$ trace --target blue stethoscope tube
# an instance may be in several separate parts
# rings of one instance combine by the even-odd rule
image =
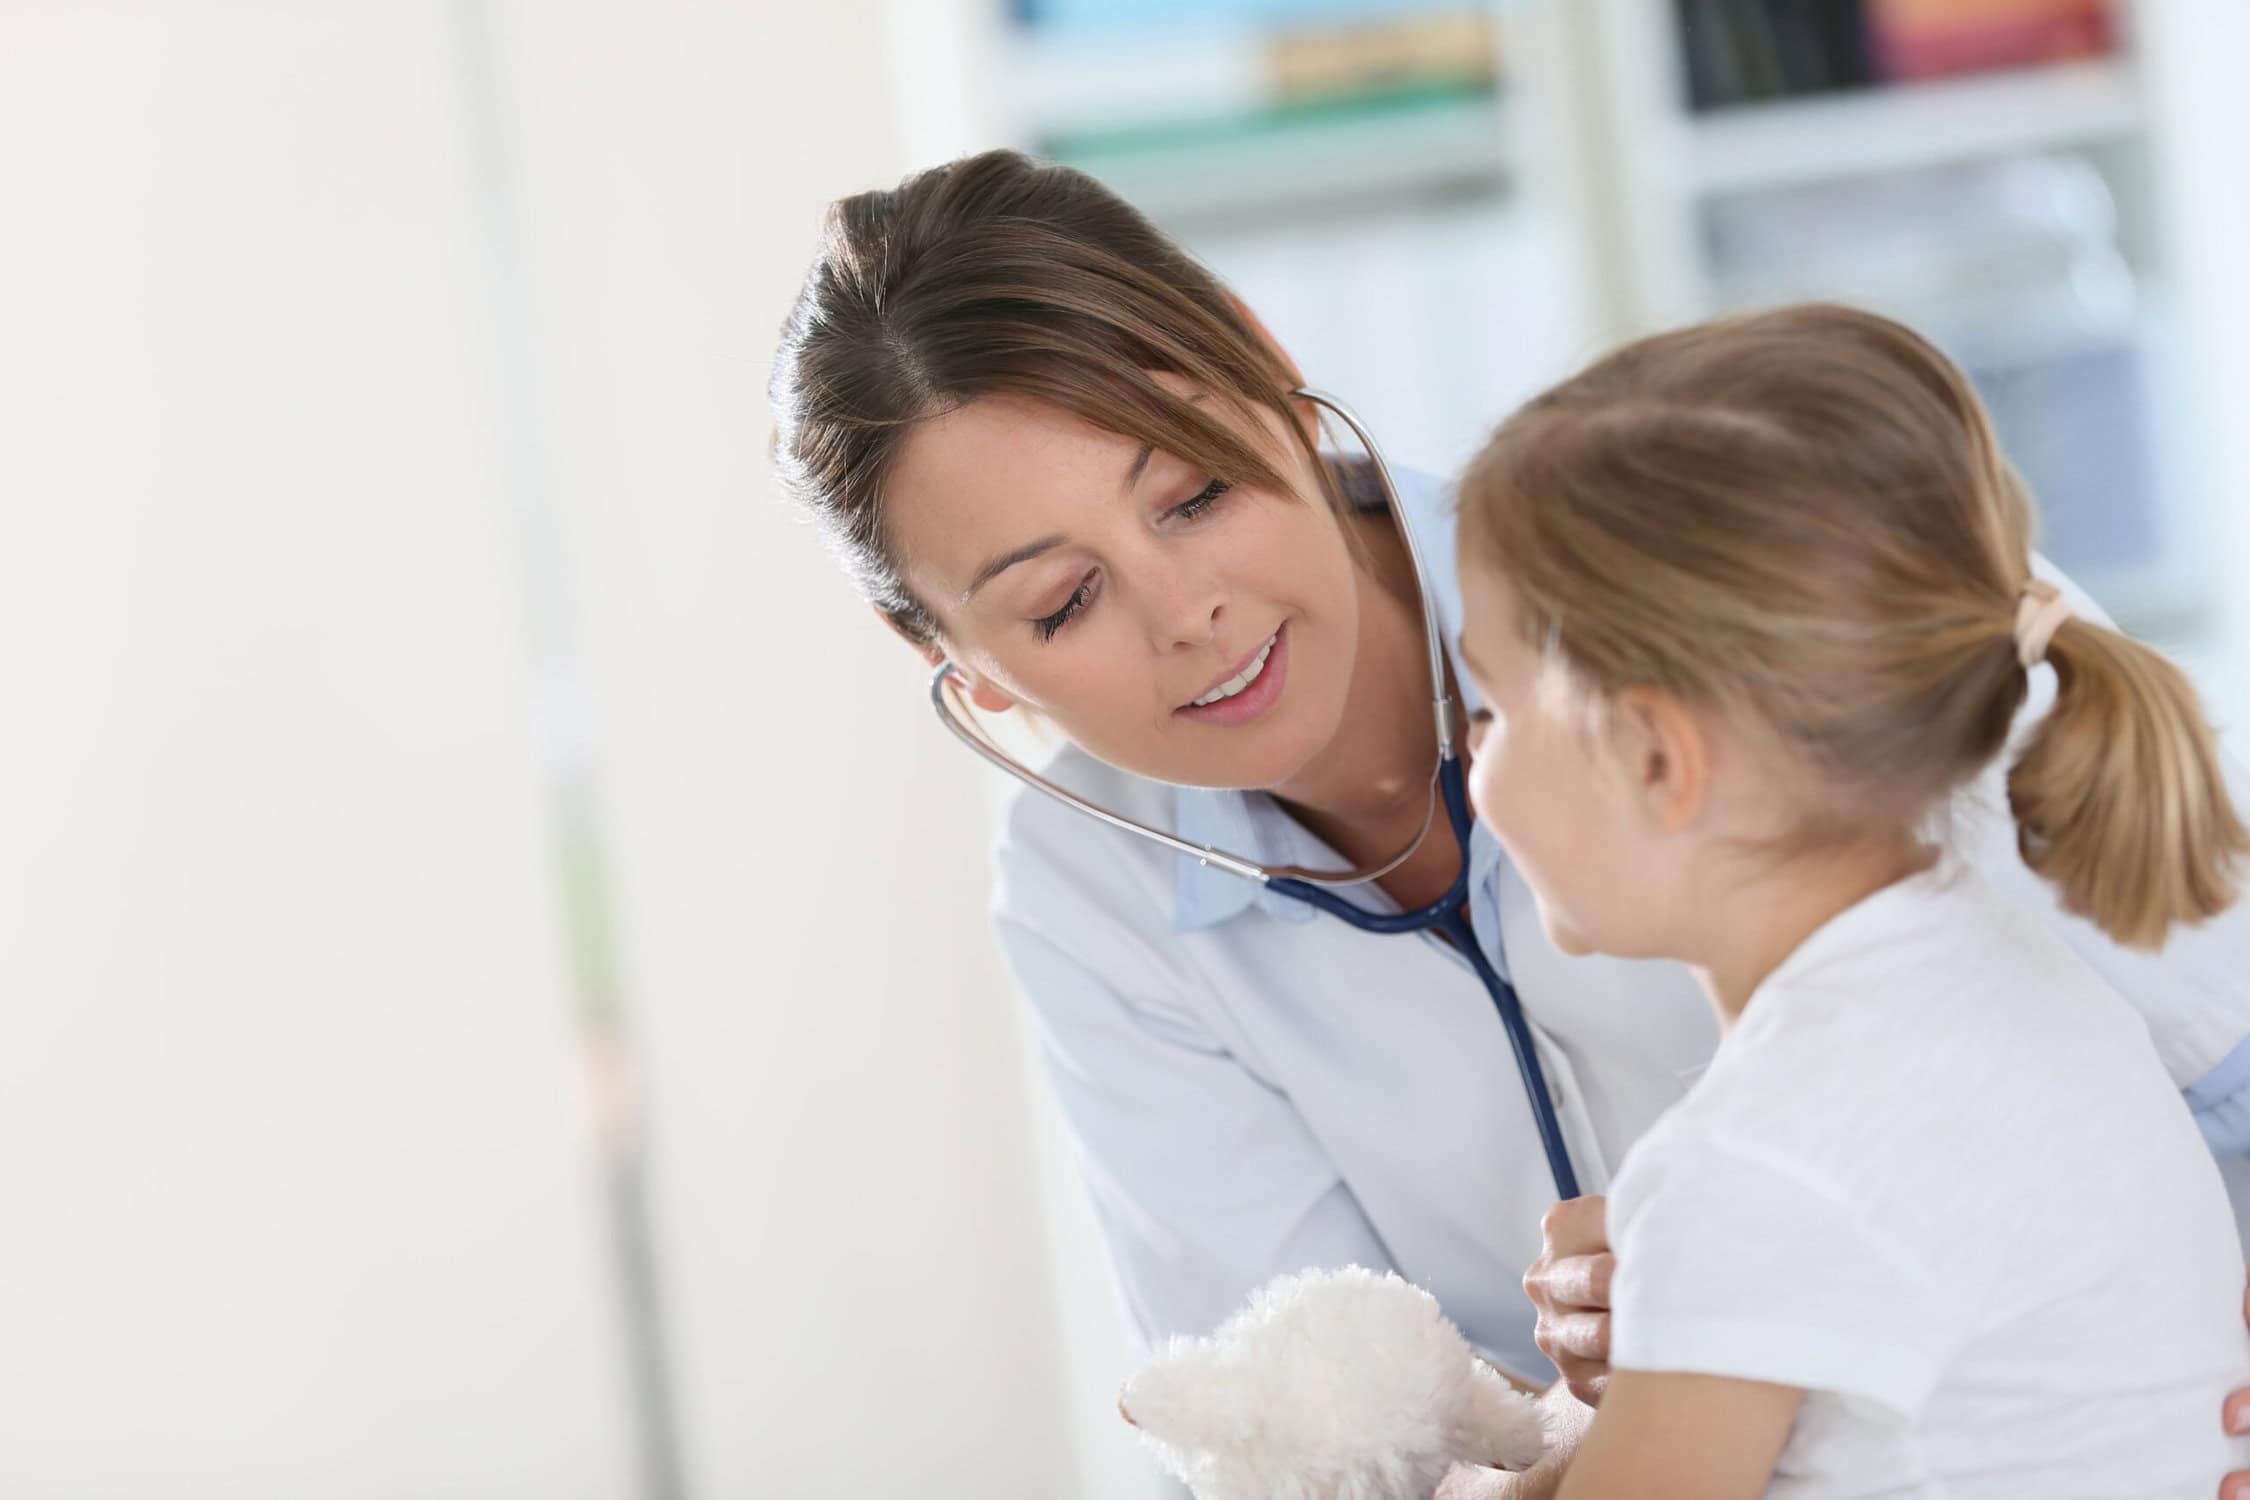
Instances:
[[[1461,866],[1447,892],[1436,901],[1414,910],[1392,914],[1370,912],[1319,886],[1281,875],[1265,879],[1266,888],[1317,908],[1362,931],[1378,934],[1442,933],[1471,966],[1495,1006],[1507,1034],[1560,1200],[1579,1197],[1579,1188],[1544,1073],[1516,990],[1489,962],[1468,919],[1470,813],[1459,758],[1449,755],[1441,762],[1438,773],[1445,808],[1461,854]]]

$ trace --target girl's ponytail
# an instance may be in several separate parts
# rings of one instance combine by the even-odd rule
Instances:
[[[2123,946],[2159,948],[2173,925],[2197,923],[2223,911],[2237,895],[2235,861],[2250,855],[2250,836],[2231,802],[2214,736],[2195,691],[2177,667],[2146,645],[2083,619],[2062,618],[2052,587],[2036,580],[2026,590],[2016,634],[2026,667],[2042,658],[2053,664],[2059,681],[2054,703],[2008,774],[2008,791],[2025,863],[2058,888],[2064,908],[2085,917]]]
[[[1476,457],[1460,484],[1462,556],[1508,578],[1522,641],[1558,659],[1572,684],[1601,699],[1644,685],[1746,717],[1790,749],[1821,791],[1778,847],[1910,828],[2008,752],[2032,664],[2051,660],[2061,681],[2056,700],[2007,777],[2023,859],[2060,890],[2062,904],[2126,946],[2159,947],[2171,928],[2216,916],[2235,898],[2250,838],[2229,797],[2212,731],[2186,678],[2159,654],[2071,613],[2052,585],[2029,578],[2034,510],[1966,376],[1934,346],[1898,323],[1852,308],[1815,304],[1737,316],[1633,342],[1517,410]]]

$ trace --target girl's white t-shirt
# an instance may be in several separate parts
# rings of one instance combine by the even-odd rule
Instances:
[[[1612,1362],[1619,1369],[1714,1374],[1792,1385],[1808,1392],[1767,1494],[1772,1497],[2213,1497],[2223,1473],[2250,1465],[2250,1443],[2222,1434],[2222,1399],[2250,1379],[2243,1250],[2217,1169],[2138,1014],[2050,930],[1950,861],[1874,894],[1817,930],[1759,988],[1695,1086],[1629,1151],[1610,1193],[1608,1226],[1616,1254]]]

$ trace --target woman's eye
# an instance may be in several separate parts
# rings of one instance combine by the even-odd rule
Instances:
[[[1172,515],[1184,519],[1191,519],[1208,511],[1217,500],[1231,489],[1231,483],[1214,477],[1201,491],[1173,509]]]
[[[1088,575],[1073,592],[1060,609],[1033,622],[1035,630],[1043,641],[1051,641],[1062,628],[1085,607],[1090,598],[1090,587],[1092,575]]]

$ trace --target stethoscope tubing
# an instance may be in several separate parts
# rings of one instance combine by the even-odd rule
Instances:
[[[1354,905],[1332,891],[1280,876],[1263,881],[1267,888],[1317,908],[1364,932],[1389,935],[1439,931],[1468,963],[1494,1005],[1509,1040],[1537,1132],[1560,1201],[1580,1196],[1577,1179],[1531,1030],[1514,986],[1496,970],[1484,953],[1468,917],[1469,879],[1468,836],[1471,820],[1459,758],[1450,756],[1440,766],[1439,777],[1449,820],[1461,851],[1461,867],[1447,893],[1428,905],[1401,913],[1376,913]]]

